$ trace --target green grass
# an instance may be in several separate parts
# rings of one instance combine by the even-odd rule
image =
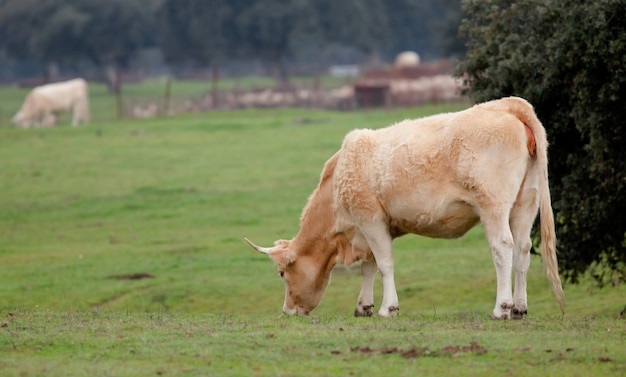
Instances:
[[[354,268],[337,268],[322,303],[309,319],[280,316],[284,289],[270,260],[250,249],[241,239],[246,236],[262,245],[297,234],[299,214],[317,183],[324,161],[338,149],[345,133],[354,128],[377,128],[405,118],[451,110],[461,105],[441,105],[415,109],[345,113],[311,110],[257,110],[216,112],[120,122],[108,120],[103,110],[91,126],[23,130],[0,126],[0,376],[219,375],[342,375],[370,373],[388,375],[623,375],[626,371],[626,324],[616,316],[625,304],[626,286],[599,290],[588,280],[577,286],[566,286],[566,316],[562,319],[537,257],[533,257],[529,279],[529,317],[523,321],[489,321],[495,294],[495,270],[480,226],[458,241],[448,241],[409,236],[395,241],[396,280],[402,311],[399,319],[351,318],[362,279]],[[0,99],[11,106],[16,89],[0,89]],[[93,108],[106,109],[106,101],[96,95],[92,98]],[[151,274],[151,278],[131,280],[118,277],[137,273]],[[378,279],[375,293],[378,306],[382,290]]]
[[[17,313],[10,316],[2,342],[1,375],[102,376],[150,375],[183,376],[213,375],[226,376],[364,375],[425,376],[537,375],[546,376],[619,376],[625,374],[623,321],[604,318],[557,319],[545,316],[531,321],[506,322],[486,320],[483,316],[406,316],[395,320],[326,316],[318,318],[279,317],[266,315],[186,314],[148,314],[67,312],[63,313]],[[601,334],[602,341],[592,341]]]

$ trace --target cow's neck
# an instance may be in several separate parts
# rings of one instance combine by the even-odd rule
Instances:
[[[298,255],[307,255],[313,257],[321,265],[325,265],[329,270],[337,263],[348,265],[360,260],[371,258],[371,250],[361,250],[353,246],[351,238],[354,234],[348,234],[336,231],[336,210],[333,197],[333,187],[334,181],[331,176],[326,179],[322,179],[319,185],[311,196],[301,218],[300,230],[296,237],[291,241]]]
[[[314,254],[319,256],[328,254],[333,252],[334,242],[333,238],[335,219],[335,212],[333,204],[332,177],[321,181],[319,185],[310,197],[301,217],[300,230],[292,242],[300,254]]]

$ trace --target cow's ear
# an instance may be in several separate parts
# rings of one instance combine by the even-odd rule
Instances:
[[[268,254],[274,261],[279,269],[281,270],[285,268],[290,264],[294,262],[296,259],[297,254],[293,251],[288,248],[276,248]]]

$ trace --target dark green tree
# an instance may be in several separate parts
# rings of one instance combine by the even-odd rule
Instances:
[[[310,17],[314,18],[312,24],[316,32],[320,37],[320,41],[325,42],[329,41],[341,43],[348,46],[354,47],[368,53],[380,52],[390,47],[391,41],[390,19],[384,1],[378,0],[346,0],[342,1],[326,0],[311,0]]]
[[[440,1],[404,0],[388,0],[383,2],[385,8],[383,13],[387,15],[389,31],[391,35],[389,46],[390,52],[395,53],[406,50],[413,50],[422,56],[422,58],[433,58],[437,55],[435,46],[433,45],[436,40],[434,37],[433,28],[436,24],[436,20],[440,20],[444,14],[444,9]]]
[[[270,63],[275,69],[278,82],[285,83],[290,79],[283,60],[293,52],[295,40],[303,33],[308,21],[310,7],[307,0],[274,0],[258,1],[250,0],[237,16],[236,20],[239,40],[237,47],[245,57],[260,58]]]
[[[161,33],[161,44],[166,60],[172,63],[193,61],[200,65],[216,64],[224,58],[260,59],[269,63],[274,69],[279,82],[289,81],[285,62],[303,43],[321,46],[326,41],[338,42],[370,52],[377,51],[385,47],[390,38],[386,9],[382,0],[348,0],[342,1],[320,0],[269,0],[265,1],[251,0],[164,0],[158,16]]]
[[[467,55],[458,67],[457,74],[466,76],[470,94],[478,101],[513,95],[524,97],[530,101],[547,130],[549,142],[551,192],[555,209],[560,264],[566,277],[575,282],[588,270],[600,284],[623,281],[626,277],[626,151],[626,126],[623,119],[626,105],[626,7],[623,0],[572,1],[568,2],[533,0],[472,0],[462,2],[467,15],[461,29],[469,39]]]
[[[124,0],[7,0],[0,5],[0,48],[17,57],[38,59],[43,62],[57,62],[82,60],[88,60],[97,65],[114,70],[125,66],[130,58],[138,49],[155,43],[153,13],[150,7],[156,1]]]
[[[433,42],[437,47],[436,51],[444,56],[450,56],[459,58],[464,56],[466,49],[465,45],[468,40],[459,36],[459,27],[464,16],[461,7],[461,0],[440,0],[443,7],[443,14],[431,23],[431,29],[434,35]]]
[[[201,66],[206,66],[226,57],[235,55],[237,34],[236,17],[241,10],[242,0],[164,0],[157,13],[157,19],[160,38],[160,43],[166,62],[176,64],[187,61],[191,61]]]
[[[52,62],[46,58],[41,50],[43,44],[42,39],[44,36],[41,32],[37,32],[38,28],[48,23],[50,15],[54,13],[58,6],[55,0],[43,0],[39,1],[31,0],[6,0],[0,3],[0,50],[9,57],[22,60],[38,61],[45,64]]]
[[[158,15],[161,32],[161,46],[167,62],[176,63],[191,61],[200,66],[214,65],[214,69],[223,59],[235,57],[263,59],[276,67],[281,79],[286,79],[287,74],[282,61],[290,53],[293,46],[292,40],[300,30],[306,10],[306,2],[302,0],[273,0],[260,2],[252,0],[164,0]]]

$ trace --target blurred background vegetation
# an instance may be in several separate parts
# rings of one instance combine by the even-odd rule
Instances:
[[[221,74],[271,75],[282,81],[291,74],[312,74],[326,71],[329,65],[373,63],[392,58],[402,50],[415,50],[426,60],[462,54],[464,47],[456,39],[456,29],[460,20],[460,1],[368,0],[332,1],[328,0],[34,0],[1,0],[0,8],[0,80],[5,81],[42,75],[63,75],[79,71],[104,80],[113,70],[133,70],[148,74],[177,73],[186,74],[219,67]]]

